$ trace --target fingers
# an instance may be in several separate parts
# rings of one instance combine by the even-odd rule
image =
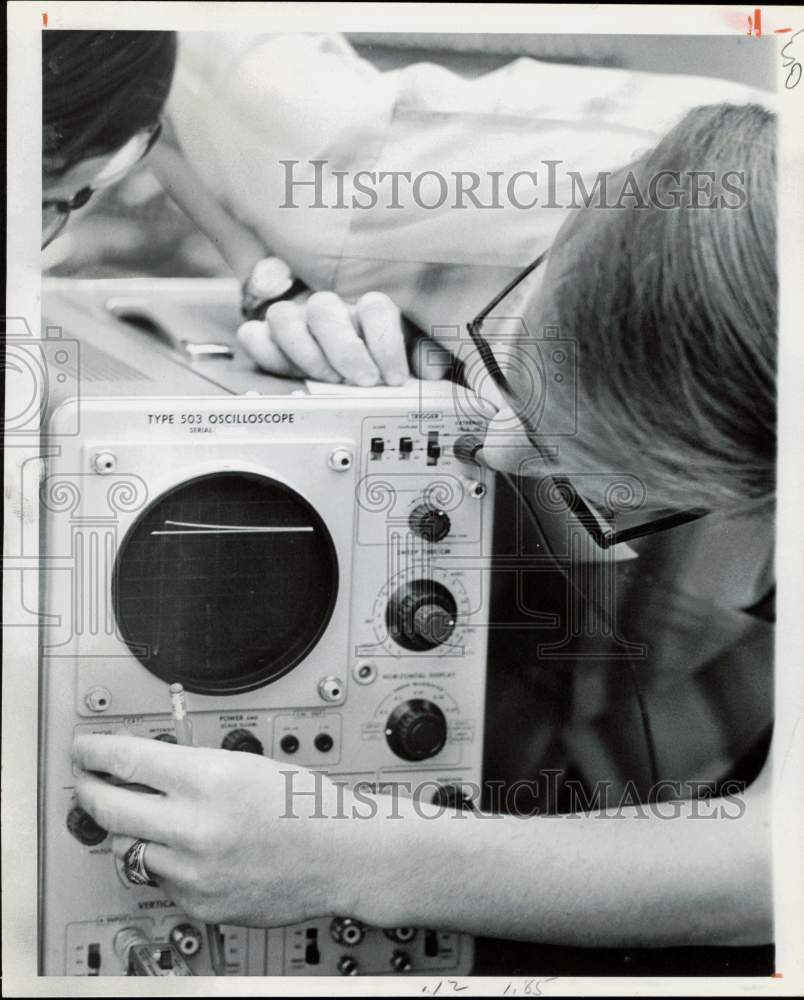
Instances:
[[[405,323],[396,304],[385,294],[378,292],[366,293],[351,310],[334,292],[323,291],[312,294],[303,304],[293,301],[277,302],[269,308],[264,321],[248,321],[238,329],[238,338],[242,346],[261,368],[281,377],[306,378],[335,383],[343,381],[366,388],[380,384],[404,385],[410,373],[407,357]],[[418,333],[413,336],[412,358],[415,372],[420,378],[439,379],[445,376],[452,361],[451,354],[433,339]]]
[[[145,793],[114,785],[92,774],[84,773],[77,779],[76,792],[79,803],[101,827],[111,832],[122,833],[138,838],[169,844],[177,841],[181,828],[175,817],[175,805],[163,796]]]
[[[378,292],[370,292],[361,297],[356,306],[356,313],[365,343],[386,384],[393,385],[402,385],[408,379],[409,371],[400,312],[395,303],[385,294]]]
[[[333,292],[324,291],[313,294],[306,304],[307,325],[332,366],[349,383],[365,387],[377,385],[381,380],[380,371],[370,355],[366,344],[358,335],[346,304]]]
[[[297,378],[305,378],[305,373],[294,365],[286,355],[277,347],[265,322],[258,320],[251,320],[241,325],[237,332],[238,339],[241,345],[250,357],[264,370],[280,377]]]
[[[176,746],[160,741],[120,735],[88,735],[77,738],[73,745],[72,755],[74,763],[84,771],[106,773],[121,782],[146,785],[160,792],[183,790],[194,786],[198,769],[196,755],[192,748]]]
[[[341,376],[329,363],[323,351],[308,328],[305,308],[293,301],[282,301],[270,306],[266,314],[266,319],[268,336],[290,362],[309,377],[321,381],[337,383],[341,381]]]

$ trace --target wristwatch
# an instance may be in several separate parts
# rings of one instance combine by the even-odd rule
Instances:
[[[276,302],[292,299],[308,289],[306,284],[294,276],[288,264],[276,256],[270,256],[257,261],[241,289],[241,312],[245,319],[264,319],[267,309]]]

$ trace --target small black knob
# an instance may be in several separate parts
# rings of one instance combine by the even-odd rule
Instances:
[[[415,534],[432,543],[436,543],[444,539],[449,533],[451,526],[450,519],[446,512],[438,508],[433,507],[428,504],[421,504],[412,511],[409,520],[410,529]]]
[[[474,434],[462,434],[455,442],[453,448],[453,453],[458,460],[468,464],[480,465],[476,458],[476,456],[483,446],[483,439]]]
[[[387,741],[392,751],[404,760],[419,761],[435,756],[443,749],[447,735],[447,724],[444,714],[437,705],[424,699],[413,699],[397,706],[387,720],[385,733]]]
[[[359,970],[359,965],[356,959],[349,955],[344,955],[339,958],[337,965],[338,972],[342,975],[357,975]]]
[[[97,846],[106,839],[108,832],[97,824],[93,818],[77,804],[69,812],[67,818],[67,828],[71,835],[81,843],[87,846]]]
[[[222,748],[226,750],[250,753],[259,755],[263,755],[264,749],[262,744],[255,734],[248,730],[244,729],[235,729],[226,734],[221,744]]]
[[[391,960],[391,966],[393,970],[398,973],[408,973],[412,968],[412,963],[409,953],[398,950],[393,953]]]
[[[434,804],[459,810],[475,811],[475,806],[468,794],[460,786],[451,784],[444,786],[439,786],[432,796],[431,801]]]

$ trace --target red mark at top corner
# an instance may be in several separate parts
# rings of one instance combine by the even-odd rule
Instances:
[[[49,27],[48,26],[48,15],[46,12],[42,13],[42,26],[45,28]]]
[[[762,37],[762,15],[761,8],[754,8],[753,19],[750,15],[747,17],[748,25],[748,31],[745,33],[749,36]],[[794,29],[787,27],[783,28],[774,28],[772,33],[788,33]]]
[[[780,972],[773,972],[775,973],[771,974],[771,978],[777,979],[781,979],[784,978],[782,973]]]

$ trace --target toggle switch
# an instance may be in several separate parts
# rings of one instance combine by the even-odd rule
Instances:
[[[318,965],[320,962],[321,955],[317,940],[318,936],[318,932],[317,928],[308,928],[306,934],[305,961],[307,965]]]
[[[431,929],[427,929],[425,933],[424,953],[426,957],[433,958],[438,957],[440,950],[438,935],[438,931]]]
[[[370,450],[370,456],[372,460],[379,460],[384,452],[385,446],[384,438],[378,437],[374,437],[371,439]]]
[[[100,943],[89,943],[87,951],[87,960],[88,975],[93,976],[99,976],[101,965],[101,948]]]
[[[399,452],[400,458],[404,460],[409,459],[413,449],[413,440],[409,437],[401,437],[399,441]]]
[[[428,432],[427,451],[427,466],[433,466],[437,465],[442,453],[441,447],[439,443],[439,431]]]

